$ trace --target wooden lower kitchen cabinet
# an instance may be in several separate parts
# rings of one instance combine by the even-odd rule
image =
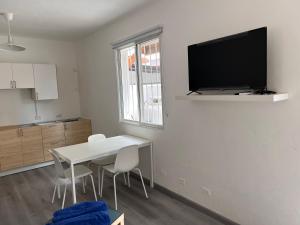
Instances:
[[[39,126],[33,126],[31,127],[27,127],[21,128],[22,144],[22,148],[23,164],[24,166],[42,162],[44,161],[43,141],[42,134],[42,128]]]
[[[92,133],[91,122],[91,120],[87,119],[78,119],[77,121],[73,121],[67,122],[64,123],[65,131],[65,135],[66,145],[72,145],[87,142],[88,138]]]
[[[54,160],[48,150],[69,145],[87,142],[88,138],[92,133],[91,125],[91,121],[87,119],[79,119],[66,122],[58,122],[60,121],[40,124],[31,124],[16,126],[12,126],[0,127],[0,171],[4,171],[40,163],[46,161]]]
[[[22,144],[22,140],[21,133],[19,128],[10,128],[8,129],[1,129],[0,132],[0,161],[1,171],[17,168],[23,166]]]
[[[52,122],[54,123],[44,124],[40,125],[40,126],[42,130],[43,143],[44,155],[44,160],[46,161],[50,161],[54,159],[52,157],[48,150],[51,149],[60,147],[65,146],[65,142],[64,125],[62,122]]]

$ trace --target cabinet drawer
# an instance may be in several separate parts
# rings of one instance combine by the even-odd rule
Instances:
[[[18,153],[10,153],[12,154],[7,154],[4,156],[3,156],[0,158],[1,162],[1,169],[2,171],[16,168],[21,167],[23,164],[23,159],[22,154]]]
[[[49,149],[57,148],[60,147],[65,146],[65,140],[63,139],[53,139],[53,141],[49,142],[47,142],[43,144],[44,150]]]
[[[34,126],[32,127],[28,127],[22,128],[22,133],[23,139],[26,138],[26,139],[35,138],[42,138],[42,128],[39,126]]]
[[[23,153],[23,165],[29,165],[37,163],[44,161],[44,155],[43,150],[38,150],[40,151],[35,151]]]
[[[87,135],[77,136],[70,137],[66,137],[66,145],[72,145],[77,144],[84,143],[88,141],[88,137],[90,134],[89,132]]]
[[[43,143],[41,129],[39,126],[36,127],[22,128],[22,150],[23,154],[27,153],[36,152],[43,152]]]
[[[43,150],[43,145],[42,140],[38,139],[37,140],[25,141],[22,143],[22,150],[23,154],[26,153],[40,151],[42,152]]]
[[[54,159],[52,157],[48,150],[50,150],[56,148],[65,146],[65,140],[61,140],[61,141],[54,142],[52,143],[48,143],[44,144],[44,157],[45,161],[49,161]]]
[[[92,133],[91,125],[91,121],[86,119],[81,119],[78,121],[69,122],[65,123],[65,130],[66,144],[69,145],[77,144],[87,142],[88,138]]]
[[[0,157],[4,156],[4,157],[9,154],[15,153],[16,155],[17,153],[21,154],[21,147],[22,147],[21,143],[21,139],[20,130],[18,129],[8,129],[10,130],[6,130],[0,131]]]
[[[84,131],[84,130],[88,131],[91,130],[91,121],[86,119],[79,119],[81,120],[70,122],[66,122],[65,124],[65,128],[66,132],[78,131],[80,130]]]
[[[57,136],[64,136],[64,124],[62,123],[51,123],[53,124],[45,125],[41,125],[42,129],[42,135],[44,139],[48,137]]]
[[[44,152],[44,160],[47,161],[53,160],[52,156],[51,155],[48,151],[50,149],[56,148],[60,147],[65,146],[64,124],[62,123],[54,123],[52,124],[46,125],[42,125],[43,146]]]

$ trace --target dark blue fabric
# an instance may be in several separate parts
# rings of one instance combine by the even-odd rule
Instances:
[[[93,202],[84,202],[78,203],[72,206],[71,207],[56,211],[53,215],[53,222],[58,222],[58,221],[73,217],[79,216],[80,215],[98,211],[106,211],[109,209],[104,201],[95,201]]]
[[[68,208],[56,211],[53,215],[52,223],[48,223],[48,225],[104,225],[109,225],[110,223],[110,219],[108,213],[108,208],[105,202],[101,201],[96,201],[98,202],[82,202],[74,205]]]
[[[108,213],[109,212],[105,212],[101,211],[103,212],[94,212],[86,214],[85,214],[75,217],[70,218],[53,223],[50,225],[110,225],[110,219]]]

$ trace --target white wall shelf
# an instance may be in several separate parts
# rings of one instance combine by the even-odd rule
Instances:
[[[288,99],[288,93],[277,93],[279,94],[261,95],[254,95],[256,94],[250,95],[237,95],[223,94],[225,95],[217,94],[213,95],[203,94],[204,95],[195,94],[180,96],[175,96],[176,100],[180,100],[199,101],[218,101],[239,102],[275,102],[284,101]]]

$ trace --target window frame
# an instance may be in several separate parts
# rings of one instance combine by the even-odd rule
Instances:
[[[118,86],[117,85],[118,91],[118,99],[119,123],[123,123],[133,125],[140,126],[138,127],[156,128],[163,129],[165,126],[165,111],[164,113],[165,106],[164,83],[162,74],[163,74],[161,43],[161,32],[155,35],[151,34],[146,37],[144,33],[140,34],[143,37],[139,40],[136,40],[131,42],[127,42],[126,44],[120,46],[120,45],[114,48],[114,52],[116,69],[117,80]],[[142,122],[141,107],[141,90],[140,73],[141,69],[140,60],[141,55],[140,54],[140,47],[139,45],[145,42],[153,40],[154,38],[159,40],[160,64],[160,75],[162,103],[162,125],[148,123]],[[124,110],[123,93],[121,67],[121,53],[120,55],[121,50],[130,47],[134,47],[135,47],[136,61],[135,60],[137,71],[136,69],[137,79],[138,107],[139,119],[138,121],[130,120],[124,118]]]

